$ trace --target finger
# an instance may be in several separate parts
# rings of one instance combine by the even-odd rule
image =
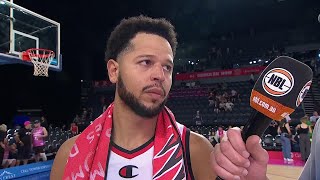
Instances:
[[[218,144],[218,147],[215,147],[215,151],[214,161],[216,164],[230,173],[234,175],[242,176],[243,175],[247,175],[248,173],[248,172],[245,168],[237,166],[230,161],[220,150],[220,144]],[[242,155],[237,155],[240,156]]]
[[[269,159],[269,156],[266,150],[262,148],[261,143],[260,145],[260,140],[261,140],[259,136],[254,135],[252,136],[251,136],[247,139],[246,146],[252,158],[260,164],[267,164]]]
[[[250,155],[248,151],[247,152],[246,147],[241,135],[241,129],[237,127],[233,128],[232,128],[227,131],[227,135],[230,142],[234,149],[245,158],[248,158]]]
[[[213,170],[217,175],[218,176],[223,179],[229,179],[240,180],[240,177],[238,176],[236,176],[227,171],[223,168],[218,165],[215,160],[215,152],[212,152],[211,155],[211,165],[213,169]]]
[[[248,158],[244,158],[242,155],[237,152],[231,144],[230,141],[227,141],[223,140],[220,144],[220,148],[222,153],[234,164],[237,166],[241,166],[246,168],[250,166],[250,162]]]

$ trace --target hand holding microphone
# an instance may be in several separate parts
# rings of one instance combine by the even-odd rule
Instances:
[[[276,59],[262,72],[255,85],[251,93],[250,101],[250,105],[254,110],[249,119],[242,132],[236,128],[228,130],[227,136],[220,144],[216,145],[211,157],[212,165],[213,169],[219,177],[216,179],[252,179],[256,180],[263,179],[267,179],[266,174],[268,159],[268,154],[262,147],[260,143],[260,138],[268,127],[271,121],[275,120],[279,121],[286,116],[291,114],[300,104],[311,86],[312,74],[312,70],[306,65],[292,58],[283,56]]]

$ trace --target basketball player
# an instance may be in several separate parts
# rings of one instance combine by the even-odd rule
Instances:
[[[212,180],[218,175],[226,179],[239,179],[241,175],[257,179],[266,179],[267,153],[262,149],[257,136],[250,137],[245,145],[238,129],[230,129],[228,132],[229,140],[226,135],[224,141],[214,149],[210,143],[205,137],[190,131],[184,126],[175,121],[173,113],[165,106],[172,83],[173,61],[177,45],[174,27],[167,21],[163,19],[154,19],[142,16],[122,20],[111,34],[108,41],[106,55],[108,73],[110,81],[116,84],[115,101],[92,124],[87,127],[83,133],[70,139],[63,144],[57,154],[51,172],[51,179],[108,179],[112,180],[123,179],[147,180],[152,179],[159,179],[163,180],[172,179],[183,179]]]
[[[35,120],[34,123],[34,127],[32,131],[32,137],[33,149],[35,153],[35,161],[38,162],[39,162],[40,156],[44,162],[45,160],[46,162],[47,158],[46,155],[44,151],[45,146],[45,142],[44,138],[48,136],[48,133],[45,127],[42,127],[39,120]]]

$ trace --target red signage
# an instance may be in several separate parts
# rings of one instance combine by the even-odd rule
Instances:
[[[283,153],[280,151],[267,151],[269,155],[269,160],[279,160],[283,161]],[[291,157],[295,162],[296,163],[301,161],[303,163],[301,159],[301,153],[299,152],[291,152]]]
[[[176,76],[176,80],[193,80],[200,79],[215,78],[228,77],[235,76],[250,75],[251,73],[256,74],[257,74],[264,70],[265,68],[265,66],[261,66],[257,67],[253,67],[234,69],[224,70],[220,70],[201,72],[188,73],[178,74]]]

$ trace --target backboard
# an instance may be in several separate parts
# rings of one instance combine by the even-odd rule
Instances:
[[[14,64],[18,63],[33,66],[32,61],[22,61],[22,52],[23,52],[31,48],[38,48],[48,49],[53,51],[55,55],[49,67],[49,70],[58,71],[62,71],[62,56],[60,53],[60,24],[50,19],[29,10],[6,0],[0,0],[0,65],[5,64]]]

